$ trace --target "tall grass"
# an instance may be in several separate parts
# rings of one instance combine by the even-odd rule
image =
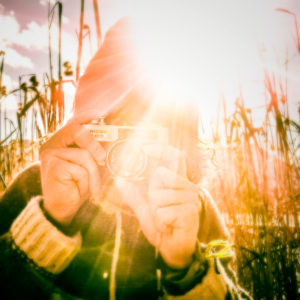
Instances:
[[[215,162],[218,168],[211,188],[212,192],[222,208],[227,223],[231,230],[236,249],[238,274],[242,283],[251,292],[255,299],[296,299],[299,292],[299,250],[299,218],[298,214],[300,201],[299,161],[296,156],[296,152],[299,145],[295,144],[296,136],[300,137],[300,132],[295,131],[295,124],[291,122],[281,106],[272,99],[270,92],[268,97],[271,104],[266,111],[265,121],[261,127],[255,127],[252,118],[252,113],[250,109],[245,108],[242,97],[237,100],[235,112],[230,116],[225,118],[225,132],[227,139],[226,148],[217,149]],[[266,73],[266,89],[271,92],[268,82],[268,76]],[[278,97],[277,91],[272,88],[272,97]],[[274,128],[271,119],[275,124]]]
[[[299,296],[300,280],[299,216],[300,190],[300,163],[299,159],[300,141],[300,107],[298,120],[292,120],[289,115],[287,92],[287,86],[280,77],[265,70],[265,90],[266,100],[264,121],[258,126],[254,121],[255,112],[245,106],[242,93],[236,101],[234,112],[228,115],[226,109],[226,101],[223,99],[223,119],[220,112],[216,113],[219,117],[213,129],[213,162],[216,167],[210,181],[209,188],[217,202],[231,231],[236,251],[236,267],[240,281],[251,293],[255,299],[295,299]],[[40,143],[64,121],[64,99],[63,86],[66,76],[73,76],[71,64],[65,61],[62,67],[61,57],[61,25],[63,6],[61,2],[57,2],[48,8],[49,40],[49,73],[45,74],[40,83],[34,74],[20,76],[18,88],[8,92],[2,82],[5,53],[0,51],[0,122],[5,125],[0,127],[0,135],[2,139],[0,143],[0,191],[5,189],[4,183],[8,184],[16,173],[28,163],[37,159],[37,150]],[[53,61],[51,29],[56,10],[59,28],[59,46],[57,76],[53,71]],[[84,0],[81,0],[81,8],[79,16],[80,23],[75,79],[76,83],[79,77],[82,46],[84,36],[83,32],[88,26],[84,24]],[[9,94],[19,95],[19,108],[16,114],[17,124],[7,118],[4,101]],[[101,35],[98,2],[94,0],[94,7],[98,45],[101,45]],[[299,36],[297,19],[295,18],[297,40],[296,50],[299,54]],[[28,140],[24,140],[24,136],[28,136],[29,131],[32,137]],[[292,59],[300,59],[296,54]],[[221,141],[221,136],[225,137],[225,142]],[[285,13],[293,14],[284,10],[279,10]],[[225,128],[222,133],[220,128]]]
[[[265,70],[265,79],[264,83],[266,99],[265,118],[261,125],[257,125],[253,120],[253,111],[245,106],[242,94],[236,101],[235,110],[230,116],[226,116],[226,108],[224,100],[224,134],[227,142],[221,147],[219,138],[222,134],[218,130],[217,126],[212,130],[215,138],[215,164],[217,168],[210,189],[220,206],[233,237],[237,255],[236,264],[240,280],[256,299],[297,299],[300,291],[300,253],[299,232],[300,184],[300,162],[299,158],[300,142],[300,103],[298,107],[299,120],[291,120],[289,116],[287,92],[283,87],[282,80]]]
[[[45,73],[40,84],[35,74],[28,74],[19,76],[19,87],[8,92],[0,79],[0,111],[1,130],[4,123],[4,133],[0,132],[2,140],[0,142],[0,157],[1,161],[0,172],[3,182],[9,183],[15,173],[24,167],[28,163],[37,159],[37,151],[39,144],[61,125],[64,119],[65,107],[63,85],[67,80],[63,79],[62,68],[65,68],[64,76],[72,76],[73,72],[70,62],[65,62],[62,67],[61,54],[62,16],[63,6],[61,2],[57,1],[52,7],[49,1],[48,12],[48,41],[49,73]],[[53,71],[53,58],[51,30],[56,9],[57,9],[57,16],[59,33],[58,38],[57,77]],[[15,95],[18,99],[18,109],[15,116],[16,124],[11,120],[7,118],[6,110],[1,111],[5,98],[10,95]],[[0,72],[1,79],[4,71],[4,61],[5,53],[1,51]],[[4,184],[0,187],[3,188]]]

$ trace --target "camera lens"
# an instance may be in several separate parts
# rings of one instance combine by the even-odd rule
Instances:
[[[136,179],[142,175],[145,169],[147,161],[147,158],[141,146],[138,142],[134,142],[127,140],[120,140],[111,145],[107,153],[107,165],[112,175],[118,177],[122,177],[128,179]]]

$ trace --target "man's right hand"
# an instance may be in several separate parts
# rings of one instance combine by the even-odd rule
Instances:
[[[40,149],[41,171],[41,178],[44,201],[43,205],[49,215],[56,221],[62,225],[68,225],[76,214],[81,205],[91,197],[98,197],[101,187],[99,166],[104,164],[105,158],[105,151],[101,146],[94,138],[87,129],[84,128],[79,121],[75,119],[70,122],[53,135]]]

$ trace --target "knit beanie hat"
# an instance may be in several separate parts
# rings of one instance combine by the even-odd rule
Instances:
[[[89,111],[92,117],[104,116],[122,104],[127,95],[133,91],[139,94],[138,98],[142,101],[144,91],[141,86],[146,87],[146,74],[138,58],[135,41],[135,37],[133,33],[132,22],[129,18],[122,18],[108,30],[103,43],[89,63],[82,77],[80,78],[77,90],[76,89],[74,108],[74,116]]]

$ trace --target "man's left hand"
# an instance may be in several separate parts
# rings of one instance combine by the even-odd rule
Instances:
[[[184,172],[179,171],[178,166],[182,165],[181,156],[175,151],[170,152],[176,155],[176,160],[167,155],[168,160],[177,166],[175,169],[165,164],[157,168],[152,174],[147,191],[136,184],[122,179],[116,179],[116,185],[121,193],[124,201],[132,208],[139,220],[141,228],[144,234],[151,244],[157,248],[165,262],[171,267],[180,269],[186,267],[190,264],[195,249],[199,224],[199,215],[200,203],[196,186],[188,180]]]

